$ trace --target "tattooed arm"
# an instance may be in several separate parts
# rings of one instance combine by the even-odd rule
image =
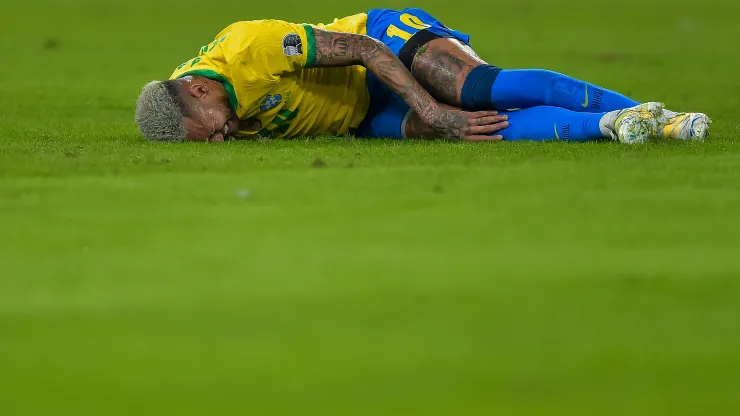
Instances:
[[[471,113],[449,108],[443,108],[416,80],[399,59],[381,42],[364,35],[325,31],[314,27],[314,34],[316,41],[316,57],[313,66],[342,66],[361,65],[365,67],[394,92],[400,96],[421,119],[424,123],[435,131],[440,137],[473,140],[493,140],[494,138],[487,135],[502,129],[498,123],[505,120],[495,112],[487,111]]]

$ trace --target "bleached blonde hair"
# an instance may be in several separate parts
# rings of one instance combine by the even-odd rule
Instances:
[[[189,111],[186,104],[178,92],[178,81],[174,80],[166,81],[152,81],[144,86],[137,100],[135,119],[140,131],[147,139],[157,141],[184,141],[186,137],[186,132],[183,121],[183,117],[188,115]]]

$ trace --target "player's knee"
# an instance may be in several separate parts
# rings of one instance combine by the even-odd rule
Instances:
[[[464,109],[469,110],[484,110],[493,109],[492,96],[492,88],[495,81],[502,69],[492,65],[484,64],[476,67],[469,73],[464,82],[461,93],[461,104]]]

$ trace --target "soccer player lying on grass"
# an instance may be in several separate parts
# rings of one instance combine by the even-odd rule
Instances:
[[[153,81],[144,87],[137,103],[135,120],[144,136],[152,140],[221,142],[228,138],[316,136],[326,134],[389,138],[422,137],[473,140],[566,140],[579,141],[609,139],[635,144],[653,137],[704,140],[711,120],[702,113],[674,113],[655,102],[641,104],[621,94],[571,77],[545,70],[502,70],[481,60],[469,45],[469,36],[448,28],[421,9],[377,9],[322,25],[296,24],[274,20],[236,22],[225,29],[209,44],[201,48],[198,56],[180,65],[168,81]]]

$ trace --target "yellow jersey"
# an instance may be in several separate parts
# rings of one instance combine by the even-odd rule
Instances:
[[[284,137],[320,135],[324,133],[343,134],[360,125],[368,110],[370,98],[366,85],[366,69],[360,66],[312,68],[316,54],[313,26],[332,31],[366,34],[367,15],[363,13],[333,21],[327,25],[295,24],[277,20],[242,21],[230,25],[217,35],[214,41],[200,49],[198,56],[177,67],[170,80],[190,75],[198,75],[222,82],[227,92],[230,103],[241,120],[238,137]]]

